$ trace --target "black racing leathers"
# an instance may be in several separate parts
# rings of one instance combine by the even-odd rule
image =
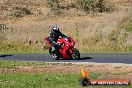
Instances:
[[[64,37],[66,36],[60,32],[57,34],[56,34],[52,32],[50,32],[50,36],[49,39],[51,46],[52,50],[51,48],[51,51],[56,51],[60,46],[61,45],[57,44],[57,40],[59,39],[59,36]]]

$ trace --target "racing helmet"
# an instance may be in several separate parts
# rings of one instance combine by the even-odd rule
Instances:
[[[53,25],[51,32],[52,32],[58,35],[60,33],[59,28],[60,27],[54,26]]]

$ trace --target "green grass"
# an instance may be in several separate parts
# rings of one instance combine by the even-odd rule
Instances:
[[[48,73],[50,74],[40,73],[17,73],[15,74],[0,74],[1,82],[0,86],[2,87],[0,88],[61,88],[65,86],[66,88],[70,88],[72,86],[74,87],[75,84],[76,88],[79,84],[77,79],[79,75],[75,74],[64,74],[66,75],[60,74],[56,74]]]
[[[126,34],[125,32],[125,37],[127,40],[128,36],[131,36],[132,34],[132,20],[130,20],[130,23],[126,25],[125,30]],[[132,44],[130,43],[129,43],[126,48],[127,51],[130,52],[132,51]],[[130,39],[126,41],[132,41]]]
[[[127,24],[126,30],[128,33],[132,33],[132,21],[128,26]]]
[[[47,52],[48,49],[44,49],[46,48],[42,45],[43,46],[40,46],[36,44],[31,44],[21,43],[17,42],[19,43],[0,43],[0,52],[5,54],[6,53],[11,53],[9,54],[14,53],[32,53],[36,52],[37,54],[37,52],[42,53]]]
[[[44,62],[35,62],[31,61],[31,62],[22,61],[8,60],[0,60],[0,67],[10,67],[23,66],[39,66],[46,65],[46,63]]]
[[[77,78],[79,78],[77,74],[64,74],[66,75],[60,74],[53,74],[49,73],[51,74],[39,73],[18,73],[16,74],[2,74],[0,75],[1,81],[4,81],[1,84],[1,88],[60,88],[64,87],[64,86],[68,88],[68,87],[70,88],[72,85],[74,88],[74,84],[77,88],[77,85],[79,85]]]

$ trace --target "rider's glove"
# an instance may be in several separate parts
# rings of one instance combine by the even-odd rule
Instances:
[[[66,41],[68,41],[68,38],[66,37],[63,39]]]
[[[68,38],[70,37],[65,36],[67,37],[64,37],[64,40],[70,42],[72,41]]]

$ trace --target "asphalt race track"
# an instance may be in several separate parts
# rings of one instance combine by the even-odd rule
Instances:
[[[33,53],[26,53],[24,54],[0,54],[0,60],[11,60],[26,61],[37,61],[52,62],[87,62],[102,63],[117,63],[128,64],[132,64],[132,53],[124,53],[126,54],[122,53],[113,54],[115,53],[106,54],[108,53],[99,54],[91,53],[92,54],[88,53],[85,53],[81,54],[81,59],[79,60],[53,60],[50,56],[49,54],[43,53],[45,54]]]

